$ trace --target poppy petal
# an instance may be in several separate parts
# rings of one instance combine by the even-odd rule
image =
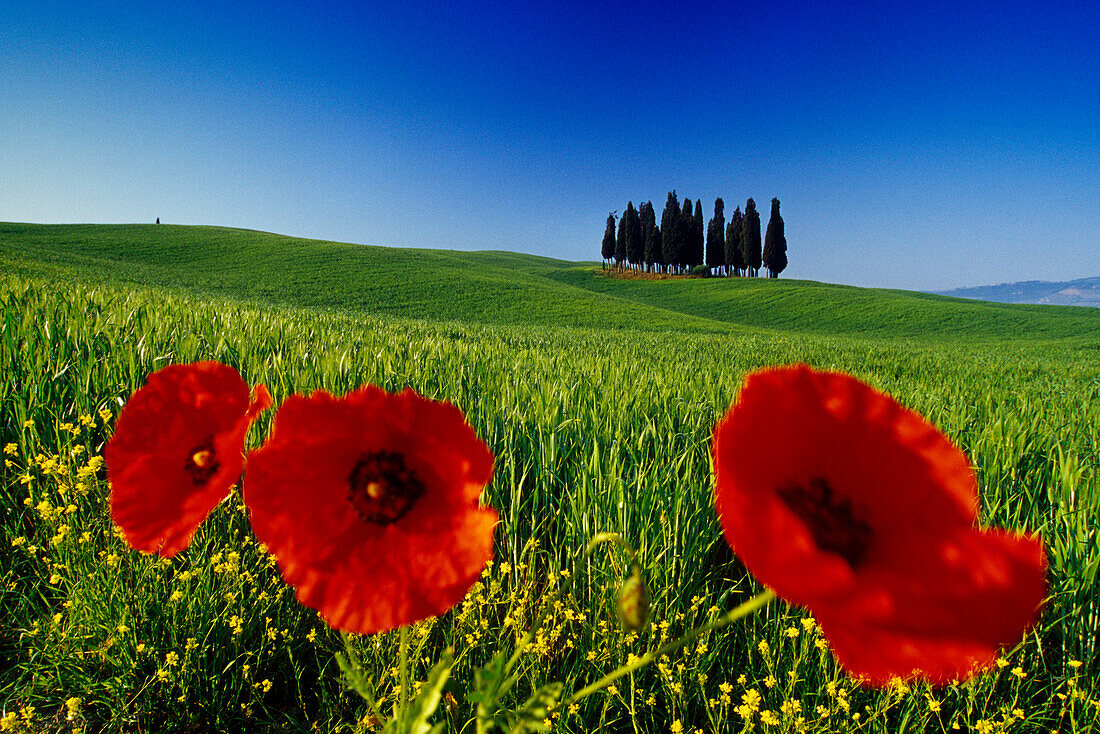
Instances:
[[[150,375],[145,386],[135,391],[120,413],[116,429],[104,452],[110,488],[111,517],[134,549],[170,557],[187,547],[196,529],[241,477],[245,436],[253,420],[272,403],[265,386],[258,385],[250,402],[248,387],[235,369],[213,361],[168,366]]]
[[[875,685],[885,685],[893,676],[917,676],[936,684],[946,684],[992,666],[1002,646],[1017,642],[1036,621],[1047,591],[1045,552],[1039,538],[1022,536],[998,529],[970,529],[941,540],[932,553],[922,557],[919,568],[865,574],[858,592],[841,605],[814,612],[840,663]]]

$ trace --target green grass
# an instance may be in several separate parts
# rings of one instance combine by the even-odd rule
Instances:
[[[339,394],[367,382],[455,402],[497,457],[486,500],[501,513],[496,565],[463,605],[413,629],[415,674],[421,676],[447,645],[459,657],[450,689],[457,703],[439,719],[458,732],[472,712],[463,695],[476,667],[500,649],[510,649],[552,580],[569,570],[577,586],[552,616],[544,639],[524,654],[517,696],[553,679],[579,689],[611,669],[758,589],[726,547],[711,506],[710,436],[747,370],[795,361],[852,372],[926,415],[966,451],[977,468],[986,523],[1040,532],[1050,557],[1052,596],[1039,629],[1005,654],[1007,667],[957,686],[875,692],[854,687],[805,630],[791,639],[805,613],[781,604],[642,673],[554,718],[554,731],[668,731],[673,721],[711,733],[742,730],[734,709],[750,689],[763,695],[761,707],[787,723],[770,728],[754,715],[756,731],[783,731],[803,715],[810,732],[982,730],[1082,732],[1098,726],[1100,593],[1095,583],[1100,559],[1098,453],[1100,442],[1100,366],[1095,317],[1083,309],[1004,307],[1010,335],[982,303],[782,281],[609,281],[573,264],[504,253],[447,253],[360,247],[209,228],[0,225],[0,444],[15,444],[0,480],[0,705],[5,713],[35,707],[28,729],[68,732],[65,699],[83,699],[74,721],[90,731],[279,730],[365,731],[363,705],[341,688],[333,658],[341,640],[295,600],[253,544],[236,495],[214,512],[189,550],[167,564],[131,551],[111,532],[102,469],[74,481],[111,434],[97,410],[116,412],[150,372],[170,362],[216,359],[269,386],[275,399],[321,387]],[[654,626],[636,639],[617,630],[609,600],[624,559],[605,551],[578,565],[574,552],[599,531],[620,532],[637,547],[654,597]],[[396,634],[355,642],[381,695],[392,696]],[[509,279],[516,291],[505,313],[480,324],[476,304],[506,299]],[[474,303],[449,301],[447,287],[491,288],[492,298]],[[638,312],[666,321],[629,328]],[[817,305],[819,316],[798,315],[797,302]],[[900,323],[872,326],[877,314],[899,316]],[[270,426],[270,413],[253,430],[254,444]],[[723,319],[706,314],[724,302]],[[616,328],[593,328],[601,316]]]
[[[1100,348],[1100,309],[993,304],[908,292],[858,288],[803,281],[756,279],[690,279],[644,282],[607,278],[594,266],[505,252],[469,252],[392,248],[317,241],[228,228],[163,225],[41,225],[0,223],[0,264],[8,271],[59,277],[78,269],[83,279],[168,287],[201,294],[260,300],[280,304],[437,321],[715,333],[792,333],[887,339],[1069,342]]]

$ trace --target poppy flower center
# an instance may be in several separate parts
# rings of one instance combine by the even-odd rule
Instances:
[[[822,477],[810,480],[807,486],[791,485],[778,490],[778,495],[787,507],[804,522],[818,547],[826,551],[834,553],[845,559],[853,569],[858,568],[865,559],[873,536],[872,527],[857,515],[850,500],[836,495],[828,483]]]
[[[208,438],[188,452],[188,457],[185,463],[185,469],[190,475],[194,484],[200,486],[207,483],[220,467],[220,463],[217,458],[212,438]]]
[[[387,525],[395,522],[407,513],[424,492],[424,487],[415,474],[406,467],[402,455],[390,452],[377,452],[363,455],[357,463],[349,476],[349,500],[361,518],[366,522]]]

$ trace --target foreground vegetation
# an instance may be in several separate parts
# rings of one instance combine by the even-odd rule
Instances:
[[[710,436],[715,421],[734,399],[742,373],[761,366],[798,361],[851,372],[925,414],[966,451],[978,469],[985,522],[1041,533],[1051,560],[1051,598],[1039,628],[1006,654],[997,671],[941,690],[900,682],[884,692],[860,688],[835,666],[811,618],[781,603],[622,681],[620,685],[550,715],[554,731],[953,731],[1086,731],[1100,724],[1096,630],[1100,624],[1097,446],[1100,438],[1100,355],[1087,331],[1041,314],[1047,333],[1075,332],[1073,339],[984,343],[981,349],[943,337],[865,341],[840,329],[840,337],[773,325],[748,329],[709,319],[694,333],[423,321],[275,305],[172,289],[113,284],[105,264],[82,283],[64,262],[35,265],[29,258],[0,277],[0,441],[5,447],[0,524],[0,701],[5,728],[37,731],[370,730],[373,724],[358,698],[344,691],[333,656],[343,643],[313,612],[298,605],[264,552],[251,540],[237,495],[222,504],[187,551],[169,562],[129,551],[110,526],[101,453],[119,408],[150,372],[168,363],[212,359],[237,367],[248,383],[264,382],[277,400],[319,387],[339,394],[366,382],[455,402],[496,455],[496,473],[484,499],[500,511],[496,561],[460,606],[413,629],[415,674],[421,678],[445,648],[453,647],[458,662],[440,711],[450,730],[460,731],[473,714],[465,695],[475,668],[518,641],[547,591],[568,578],[575,586],[524,654],[517,700],[548,680],[576,688],[758,591],[723,541],[711,503]],[[621,632],[610,599],[627,561],[610,551],[579,562],[577,552],[599,531],[621,532],[637,549],[654,596],[654,623],[640,635]],[[394,699],[397,637],[396,633],[354,640],[379,695]],[[546,288],[589,276],[547,266]],[[987,328],[956,314],[962,332]],[[269,413],[252,432],[253,443],[269,429]],[[890,294],[867,302],[889,310]],[[29,272],[56,267],[49,280]],[[664,285],[618,282],[608,288]]]

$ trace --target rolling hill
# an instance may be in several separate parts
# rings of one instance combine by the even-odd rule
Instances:
[[[1100,311],[1086,308],[1057,308],[989,303],[905,291],[857,288],[810,281],[724,278],[645,281],[610,278],[597,265],[500,251],[465,252],[361,245],[296,238],[256,231],[217,227],[170,225],[53,225],[0,223],[0,268],[14,273],[97,282],[121,282],[278,304],[436,321],[717,333],[777,332],[889,339],[1054,340],[1100,344]]]

